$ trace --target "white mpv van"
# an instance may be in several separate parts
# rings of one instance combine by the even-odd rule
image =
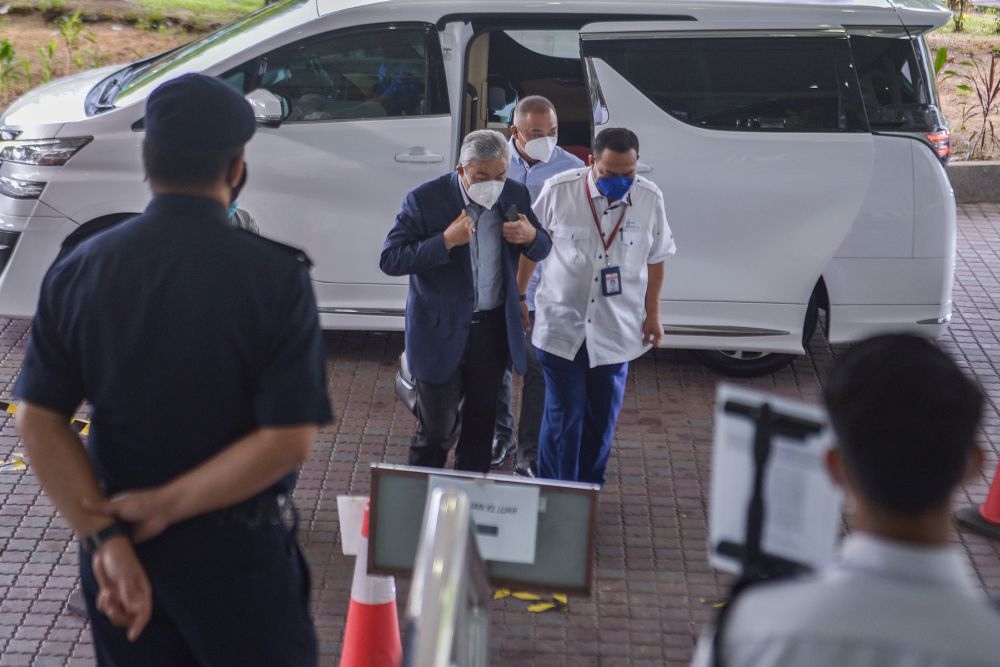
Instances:
[[[41,278],[70,232],[80,236],[143,210],[150,197],[139,162],[145,99],[158,84],[185,72],[199,71],[220,77],[249,96],[262,126],[248,148],[249,184],[239,203],[255,215],[263,234],[305,249],[314,260],[313,281],[324,328],[400,330],[407,281],[386,276],[379,269],[379,251],[407,190],[454,167],[460,138],[475,128],[505,129],[517,98],[540,93],[556,104],[562,146],[584,155],[596,130],[621,125],[636,131],[641,143],[639,172],[660,186],[680,252],[668,261],[661,304],[666,346],[695,349],[706,363],[723,372],[749,375],[770,372],[803,353],[822,308],[830,342],[846,342],[888,330],[938,336],[950,318],[956,230],[955,203],[943,163],[949,152],[948,130],[939,110],[924,34],[948,21],[948,10],[927,0],[822,0],[780,3],[739,0],[579,0],[540,2],[529,0],[285,0],[176,50],[129,65],[108,67],[59,80],[24,95],[0,121],[0,314],[27,317],[34,312]],[[406,83],[387,95],[380,84],[388,70],[407,72]]]

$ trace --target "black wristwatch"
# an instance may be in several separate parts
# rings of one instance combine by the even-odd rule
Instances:
[[[127,524],[119,520],[115,520],[112,524],[83,538],[84,549],[91,553],[95,552],[108,541],[114,537],[119,536],[130,538],[130,530]]]
[[[526,302],[527,296],[526,294],[520,294],[519,297],[519,301],[522,302]]]

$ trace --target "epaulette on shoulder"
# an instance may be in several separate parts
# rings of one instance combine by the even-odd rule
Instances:
[[[304,264],[308,267],[312,267],[313,263],[309,256],[303,250],[254,233],[240,228],[239,231],[247,236],[278,250],[287,255]]]
[[[581,177],[586,175],[587,167],[581,167],[557,174],[550,179],[554,185],[561,184],[578,180]]]

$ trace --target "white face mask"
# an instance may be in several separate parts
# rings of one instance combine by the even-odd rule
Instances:
[[[504,186],[505,181],[490,180],[471,184],[466,189],[468,195],[471,200],[488,210],[494,206],[499,198]]]
[[[524,152],[532,159],[545,163],[549,160],[554,149],[557,143],[557,137],[542,137],[526,142],[523,147]]]

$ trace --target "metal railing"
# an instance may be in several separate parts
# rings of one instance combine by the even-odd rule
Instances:
[[[479,554],[472,531],[470,501],[464,492],[446,489],[434,489],[426,505],[421,535],[415,561],[406,618],[406,639],[404,643],[404,667],[486,667],[488,663],[488,637],[490,622],[490,591],[485,564]]]

